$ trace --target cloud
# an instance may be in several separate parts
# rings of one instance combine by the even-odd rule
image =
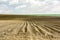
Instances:
[[[19,0],[9,0],[9,5],[11,5],[18,4]]]
[[[7,0],[0,0],[0,2],[5,2],[9,0]]]
[[[0,13],[2,13],[6,11],[8,9],[7,5],[1,4],[0,7]]]
[[[53,12],[60,13],[60,6],[55,6],[52,10]]]
[[[39,13],[37,14],[44,13],[49,13],[47,14],[52,13],[60,13],[60,1],[58,0],[0,0],[0,13],[8,13],[15,14],[13,13],[18,14],[16,13],[20,14],[18,13],[24,13],[22,14],[26,13],[24,14],[28,13],[27,14],[31,13],[35,14],[33,13]]]
[[[21,6],[17,6],[15,9],[25,8],[27,6],[25,5],[19,5]]]

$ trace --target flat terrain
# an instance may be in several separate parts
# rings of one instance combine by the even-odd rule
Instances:
[[[16,15],[1,15],[0,18],[0,40],[60,40],[60,17],[55,17],[41,16],[30,16]]]

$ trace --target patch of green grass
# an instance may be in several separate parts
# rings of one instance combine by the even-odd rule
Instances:
[[[60,14],[34,14],[36,15],[32,14],[32,16],[55,16],[60,17]]]

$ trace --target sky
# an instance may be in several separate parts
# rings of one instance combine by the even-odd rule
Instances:
[[[0,0],[0,14],[60,14],[60,0]]]

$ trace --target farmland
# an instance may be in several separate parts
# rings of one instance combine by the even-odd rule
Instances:
[[[60,17],[56,17],[44,16],[31,16],[17,15],[0,15],[0,40],[60,40]]]

